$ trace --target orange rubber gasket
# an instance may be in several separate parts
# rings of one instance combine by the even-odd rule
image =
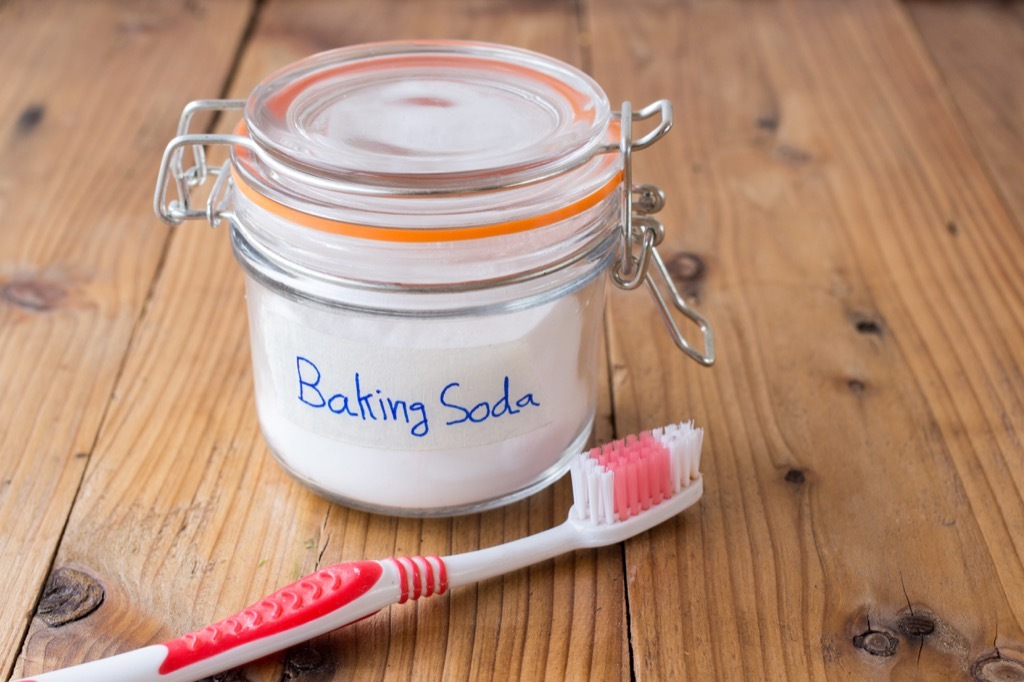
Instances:
[[[372,240],[414,243],[423,243],[470,240],[514,234],[554,224],[572,217],[596,205],[615,191],[622,181],[622,171],[617,172],[610,180],[590,194],[576,201],[552,211],[527,218],[489,225],[443,228],[406,228],[363,225],[338,221],[304,212],[282,204],[260,193],[245,183],[232,164],[232,178],[237,189],[251,202],[262,209],[293,223],[327,233]]]

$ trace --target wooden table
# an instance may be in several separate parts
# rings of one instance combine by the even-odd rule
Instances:
[[[438,598],[405,605],[219,679],[246,680],[573,678],[578,679],[1022,679],[1024,666],[1024,5],[1017,3],[722,3],[612,0],[319,2],[6,0],[0,4],[0,588],[0,675],[26,675],[167,639],[226,615],[301,574],[340,560],[468,550],[524,536],[560,522],[572,499],[566,482],[503,510],[452,519],[397,520],[332,506],[293,481],[267,456],[253,406],[241,275],[222,230],[163,227],[151,213],[151,194],[159,157],[186,100],[246,94],[270,70],[316,51],[364,41],[418,37],[475,38],[529,47],[581,65],[618,101],[673,100],[678,125],[666,139],[637,158],[637,179],[659,182],[668,191],[666,255],[680,284],[715,326],[719,364],[704,370],[677,353],[647,298],[614,290],[607,312],[607,357],[596,436],[601,440],[693,416],[707,430],[701,505],[622,546],[574,554]]]

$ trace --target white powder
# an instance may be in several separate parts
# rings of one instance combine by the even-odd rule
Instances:
[[[595,407],[596,347],[603,302],[604,277],[597,277],[578,291],[544,304],[513,312],[446,318],[409,318],[367,315],[298,302],[271,291],[249,277],[248,293],[257,402],[262,430],[275,455],[292,474],[330,497],[352,505],[396,513],[441,513],[493,505],[530,492],[561,473],[568,458],[588,438]]]

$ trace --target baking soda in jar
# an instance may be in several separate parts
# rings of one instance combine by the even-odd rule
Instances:
[[[232,246],[246,276],[255,394],[261,428],[274,456],[289,473],[324,496],[350,506],[394,515],[466,514],[524,497],[558,478],[589,437],[595,413],[601,324],[607,280],[629,289],[647,282],[679,347],[707,365],[713,360],[709,328],[678,296],[654,247],[664,234],[658,222],[636,214],[635,195],[658,204],[630,181],[630,153],[654,142],[671,125],[670,109],[664,101],[633,115],[628,105],[614,114],[599,86],[582,72],[557,60],[515,48],[480,43],[416,42],[358,46],[315,55],[268,76],[245,101],[203,101],[186,107],[181,133],[199,108],[242,109],[242,120],[233,136],[180,135],[168,147],[157,188],[156,210],[169,224],[200,217],[229,226]],[[690,348],[667,312],[670,304],[697,322],[705,333],[705,354]],[[231,158],[219,170],[206,167],[202,144],[228,144]],[[662,121],[643,138],[632,140],[632,121],[659,114]],[[192,208],[191,189],[215,175],[206,207]],[[186,171],[181,164],[189,147],[195,164]],[[176,184],[177,200],[166,202],[168,187]]]

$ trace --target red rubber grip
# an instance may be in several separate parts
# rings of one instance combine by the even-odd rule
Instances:
[[[159,674],[167,674],[234,648],[303,625],[347,604],[366,593],[380,579],[383,569],[377,561],[359,561],[332,565],[285,587],[236,614],[207,627],[164,643],[170,652],[159,669]]]

